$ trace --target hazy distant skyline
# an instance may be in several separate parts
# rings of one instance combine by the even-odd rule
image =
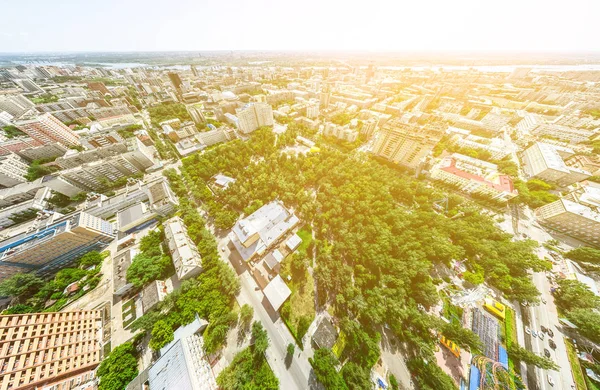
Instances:
[[[59,0],[22,0],[1,5],[6,17],[0,27],[0,52],[79,51],[152,51],[217,50],[350,50],[397,51],[600,51],[600,26],[594,18],[600,11],[600,0],[572,0],[567,2],[554,0],[518,0],[488,1],[476,0],[370,1],[310,0],[295,2],[284,0],[225,1],[185,0],[160,1],[156,0]]]

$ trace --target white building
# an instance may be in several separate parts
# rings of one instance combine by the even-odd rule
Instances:
[[[306,108],[306,117],[310,119],[314,119],[318,117],[320,112],[319,111],[319,101],[315,99],[312,99],[307,103]]]
[[[164,223],[165,238],[171,255],[178,279],[181,280],[195,276],[202,272],[202,266],[201,257],[195,244],[188,235],[187,230],[182,220],[178,217],[173,217]]]
[[[531,130],[532,134],[540,136],[547,136],[551,137],[556,138],[574,143],[582,142],[587,140],[594,135],[594,132],[588,130],[572,128],[573,127],[564,126],[556,124],[542,124]]]
[[[244,261],[249,261],[263,255],[281,239],[295,226],[298,224],[299,220],[294,214],[287,210],[280,201],[275,201],[263,206],[249,216],[237,222],[230,233],[229,237]]]
[[[560,154],[567,152],[563,149],[549,144],[538,142],[533,145],[524,151],[522,156],[524,172],[531,178],[535,178],[554,183],[562,187],[565,187],[585,179],[591,176],[590,172],[575,167],[571,167],[566,164]]]
[[[25,176],[28,170],[28,164],[16,154],[12,153],[11,154],[0,156],[0,187],[12,187],[19,184],[27,182]]]
[[[324,125],[323,134],[324,136],[335,137],[339,139],[344,140],[348,142],[353,142],[357,140],[358,136],[358,131],[350,129],[349,125],[343,126],[339,126],[332,123],[327,123]]]
[[[273,126],[273,111],[271,106],[267,103],[249,103],[241,108],[236,110],[238,121],[238,127],[240,131],[246,134],[250,133],[263,126]]]

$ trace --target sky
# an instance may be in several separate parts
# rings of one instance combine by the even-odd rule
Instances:
[[[323,51],[327,50],[406,51],[600,51],[600,23],[596,20],[600,10],[600,0],[310,0],[70,0],[0,0],[0,9],[3,16],[0,25],[0,52],[143,51],[260,50]]]

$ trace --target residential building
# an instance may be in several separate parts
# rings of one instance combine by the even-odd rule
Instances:
[[[235,224],[229,237],[244,261],[249,261],[261,257],[270,249],[286,236],[290,230],[299,223],[299,219],[291,212],[286,209],[281,201],[275,201],[263,206],[249,216],[239,221]]]
[[[187,105],[186,108],[191,117],[195,124],[199,125],[202,124],[206,123],[206,119],[204,114],[203,112],[204,108],[203,104],[199,103],[195,104]]]
[[[263,126],[273,126],[273,111],[271,106],[267,103],[248,103],[241,108],[236,110],[236,113],[238,121],[238,127],[241,132],[246,134],[250,133]]]
[[[72,130],[51,114],[42,114],[33,119],[29,119],[16,122],[16,126],[32,138],[44,144],[59,142],[65,145],[76,146],[80,145],[79,136],[72,131]]]
[[[481,122],[484,128],[488,129],[494,132],[498,132],[502,130],[510,121],[510,117],[505,116],[501,114],[495,113],[492,111],[487,114],[482,118]]]
[[[443,159],[431,169],[431,178],[442,181],[452,185],[467,193],[481,195],[491,199],[502,201],[506,201],[517,196],[518,192],[514,188],[513,183],[510,177],[499,172],[497,165],[481,160],[469,157],[458,153],[455,153],[450,156]]]
[[[574,128],[556,124],[548,124],[544,123],[534,128],[530,131],[532,134],[544,137],[545,136],[557,139],[568,141],[572,143],[579,143],[587,140],[593,136],[594,132],[587,130]]]
[[[368,139],[373,135],[377,127],[378,120],[374,118],[369,118],[369,119],[363,122],[363,126],[360,129],[360,133],[362,134]]]
[[[142,290],[141,294],[142,308],[142,312],[145,314],[154,308],[159,302],[163,301],[166,296],[172,291],[172,284],[164,282],[166,281],[155,280],[151,282]]]
[[[126,249],[116,254],[113,258],[113,277],[114,295],[121,296],[132,290],[133,284],[127,281],[127,271],[131,264],[133,259],[138,252],[136,249],[130,248],[132,249]]]
[[[11,115],[12,117],[17,118],[25,113],[35,107],[35,104],[27,98],[25,96],[17,94],[18,95],[0,95],[0,112],[4,111]]]
[[[210,363],[204,353],[202,333],[207,326],[206,322],[197,318],[193,322],[176,330],[173,341],[161,349],[159,359],[148,369],[148,381],[150,390],[170,389],[185,390],[217,390],[218,388]]]
[[[600,213],[598,207],[590,207],[567,198],[563,198],[541,207],[535,210],[535,214],[540,224],[576,238],[589,244],[600,248]]]
[[[10,226],[27,217],[29,215],[32,219],[37,212],[46,208],[48,204],[48,200],[51,196],[51,191],[48,187],[43,187],[38,190],[33,198],[17,204],[2,208],[0,208],[0,229]]]
[[[451,127],[450,126],[447,133],[454,134],[452,140],[458,145],[462,147],[476,149],[488,152],[490,154],[491,158],[499,160],[508,155],[511,151],[511,146],[502,138],[497,137],[489,138],[482,137],[470,134],[470,131]]]
[[[231,129],[222,127],[217,129],[199,133],[195,135],[195,139],[201,144],[206,146],[210,146],[215,144],[232,140],[236,137],[234,131]]]
[[[379,132],[372,151],[376,155],[386,159],[391,162],[404,166],[411,169],[417,169],[431,153],[443,135],[443,130],[441,126],[436,124],[425,127],[419,127],[402,123],[398,120],[392,120],[387,123]]]
[[[114,239],[113,225],[109,222],[83,212],[79,212],[65,217],[47,226],[20,234],[0,242],[0,281],[20,272],[27,272],[34,271],[43,275],[53,273],[67,266],[84,254],[90,251],[102,249]]]
[[[101,311],[83,311],[0,315],[0,365],[2,369],[0,375],[0,389],[74,389],[69,383],[75,383],[82,388],[87,384],[93,387],[96,369],[102,361],[103,320]]]
[[[263,290],[264,295],[267,300],[275,311],[279,310],[279,309],[283,304],[291,295],[291,291],[288,287],[283,280],[280,275],[276,275],[266,286]]]
[[[529,133],[543,122],[538,115],[532,114],[525,114],[522,120],[517,123],[516,127],[520,134]]]
[[[306,117],[310,119],[313,119],[318,118],[319,114],[319,101],[315,99],[312,99],[307,103],[306,108]]]
[[[566,164],[560,154],[563,151],[555,146],[545,143],[538,142],[525,150],[522,155],[523,169],[527,176],[554,183],[562,187],[565,187],[585,179],[591,176],[590,172],[575,167],[569,166]]]
[[[349,142],[355,142],[358,138],[358,131],[351,129],[348,125],[344,126],[339,126],[332,123],[327,123],[324,125],[323,134],[324,136],[333,137]]]
[[[46,159],[47,160],[62,156],[70,149],[59,143],[51,143],[45,145],[30,147],[21,150],[16,153],[22,157],[30,161]]]
[[[5,188],[12,187],[19,184],[27,182],[25,176],[27,173],[29,165],[17,155],[13,153],[0,157],[0,188]]]
[[[569,158],[564,162],[570,167],[575,168],[587,171],[593,176],[600,176],[600,157],[597,155],[577,155]]]
[[[165,239],[171,255],[178,279],[181,280],[196,276],[202,271],[202,264],[201,257],[195,244],[189,236],[185,225],[179,217],[174,217],[164,222]]]

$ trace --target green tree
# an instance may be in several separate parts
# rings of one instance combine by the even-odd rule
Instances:
[[[44,281],[34,273],[19,273],[13,275],[0,283],[0,296],[7,296],[16,297],[21,296],[26,299],[34,294],[44,285]]]
[[[91,251],[82,256],[78,261],[80,267],[87,268],[92,266],[96,266],[101,264],[103,260],[103,257],[99,252],[95,251]]]
[[[589,247],[580,247],[567,252],[564,256],[568,258],[578,262],[585,262],[595,264],[600,264],[600,250]]]
[[[10,126],[10,125],[2,128],[2,129],[4,133],[7,138],[11,139],[16,137],[25,136],[26,134],[24,133],[16,127],[14,126]]]
[[[361,390],[368,389],[372,388],[372,384],[370,376],[370,371],[352,362],[347,362],[342,368],[341,373],[344,380],[349,390]]]
[[[174,340],[174,332],[173,328],[167,321],[163,320],[158,320],[154,325],[152,329],[151,335],[151,339],[149,345],[153,350],[157,351],[169,343]]]
[[[264,329],[262,325],[259,321],[255,321],[252,326],[252,338],[254,345],[253,349],[255,353],[262,356],[267,349],[269,344],[269,341],[267,333]]]
[[[248,304],[244,304],[240,309],[240,324],[242,328],[248,328],[253,317],[254,312],[253,308],[249,305]]]
[[[293,343],[289,343],[287,347],[287,355],[291,357],[293,357],[295,350],[295,345]]]
[[[557,306],[566,311],[570,311],[576,309],[594,309],[600,307],[600,298],[595,295],[589,288],[588,286],[576,280],[563,279],[557,282],[559,287],[554,294]]]
[[[339,362],[331,350],[326,348],[321,348],[316,350],[313,357],[309,359],[317,379],[327,390],[347,390],[348,388],[341,374],[337,370],[337,366],[339,366]]]
[[[126,276],[128,282],[132,283],[134,287],[139,288],[154,280],[157,280],[167,276],[168,271],[172,265],[171,259],[167,255],[154,256],[150,257],[145,252],[141,252],[134,257],[130,266],[127,270]]]
[[[578,327],[578,332],[583,336],[596,343],[600,343],[600,313],[593,310],[578,308],[580,309],[575,309],[567,313],[567,318]]]
[[[518,361],[523,362],[527,364],[531,364],[543,369],[558,370],[559,366],[551,360],[543,356],[540,356],[531,351],[524,348],[520,346],[516,343],[512,343],[508,349],[508,353],[510,357]]]
[[[473,351],[482,351],[483,345],[481,340],[479,336],[469,329],[463,327],[459,324],[453,323],[443,323],[445,324],[441,327],[441,331],[443,335],[457,344],[463,348],[469,348]]]
[[[138,375],[137,360],[137,354],[134,346],[132,342],[127,342],[115,348],[103,361],[98,368],[97,375],[100,379],[99,390],[122,390]]]

